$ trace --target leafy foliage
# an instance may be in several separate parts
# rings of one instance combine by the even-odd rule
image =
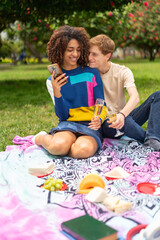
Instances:
[[[139,49],[143,49],[144,51],[149,53],[150,60],[154,60],[154,59],[160,48],[160,27],[159,29],[160,23],[160,0],[150,0],[138,3],[133,2],[129,4],[122,7],[121,10],[115,9],[112,11],[98,12],[94,14],[92,12],[87,14],[83,11],[80,16],[76,12],[68,18],[67,23],[76,24],[80,24],[87,29],[91,37],[97,34],[101,34],[103,33],[109,35],[115,42],[117,47],[121,47],[123,48],[129,46],[133,46]]]
[[[133,43],[139,48],[144,49],[149,51],[150,55],[150,60],[154,60],[154,59],[160,48],[160,27],[159,29],[160,23],[160,0],[150,0],[143,2],[143,4],[132,4],[132,8],[131,10],[128,14],[128,23],[124,25],[125,31],[123,36],[124,42],[124,43],[129,44],[133,44]]]
[[[47,42],[54,30],[61,25],[66,24],[77,26],[81,26],[85,28],[91,37],[103,33],[109,35],[115,42],[117,47],[121,47],[124,48],[128,46],[133,46],[139,49],[143,49],[143,51],[149,53],[150,60],[154,60],[154,59],[160,48],[160,0],[134,1],[110,1],[102,0],[101,2],[88,0],[87,2],[76,0],[64,0],[62,4],[62,0],[49,1],[45,2],[42,0],[37,1],[35,0],[23,1],[13,0],[14,1],[4,0],[0,6],[0,23],[2,21],[9,25],[9,26],[12,31],[10,31],[9,39],[17,38],[23,40],[25,46],[27,46],[31,53],[40,60],[40,54],[45,52]],[[9,23],[18,18],[14,25]],[[4,28],[3,23],[1,28]],[[8,6],[6,9],[6,3]]]
[[[126,4],[130,2],[130,0],[100,0],[102,1],[96,0],[86,0],[88,1],[82,0],[47,0],[49,1],[43,0],[27,0],[29,1],[23,0],[2,0],[0,6],[0,32],[6,28],[9,24],[15,22],[13,21],[18,20],[24,23],[33,22],[37,22],[37,17],[38,19],[53,18],[60,19],[61,21],[65,19],[67,15],[68,16],[72,15],[75,11],[80,13],[82,11],[86,11],[86,12],[90,11],[94,12],[101,11],[103,12],[107,10],[112,10],[115,8],[121,8],[123,4]]]

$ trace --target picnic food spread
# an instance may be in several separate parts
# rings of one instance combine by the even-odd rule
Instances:
[[[103,189],[99,187],[95,187],[86,195],[86,199],[91,202],[96,203],[102,203],[109,209],[107,210],[113,211],[118,214],[121,213],[122,213],[132,208],[132,203],[121,199],[119,196],[112,196],[107,194],[106,190]]]

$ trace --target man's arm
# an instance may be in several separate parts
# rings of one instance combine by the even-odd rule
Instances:
[[[136,107],[139,102],[139,95],[136,87],[131,87],[127,89],[127,90],[129,97],[128,101],[125,106],[121,111],[125,116],[126,117],[129,115],[132,110]]]
[[[111,124],[110,123],[110,127],[120,129],[124,126],[124,121],[126,116],[127,117],[130,113],[137,105],[139,102],[139,95],[136,87],[131,87],[127,89],[127,90],[129,97],[128,101],[122,110],[120,112],[122,113],[118,113],[117,116],[117,120]]]

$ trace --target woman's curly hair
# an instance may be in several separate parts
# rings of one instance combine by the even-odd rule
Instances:
[[[71,27],[67,25],[66,25],[59,27],[59,29],[55,31],[54,32],[51,37],[47,45],[47,51],[48,57],[52,64],[53,63],[58,63],[62,68],[63,62],[63,57],[67,47],[70,40],[75,39],[79,42],[80,46],[81,52],[80,58],[78,60],[78,64],[82,66],[82,67],[87,65],[88,64],[89,48],[89,36],[84,28],[80,27]]]

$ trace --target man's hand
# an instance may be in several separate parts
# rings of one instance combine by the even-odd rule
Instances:
[[[60,98],[61,96],[61,87],[67,83],[67,80],[68,76],[65,76],[65,73],[60,75],[61,76],[59,76],[55,78],[54,79],[54,75],[55,71],[53,71],[53,73],[51,75],[51,81],[53,89],[54,95],[55,97]]]
[[[112,128],[121,129],[124,125],[124,119],[125,119],[123,115],[119,113],[117,114],[116,115],[117,119],[114,121],[113,122],[111,118],[111,121],[107,121],[108,123],[112,123],[108,126]]]
[[[89,128],[96,130],[98,130],[101,126],[101,122],[100,118],[96,116],[96,118],[94,115],[90,123],[89,124]]]

